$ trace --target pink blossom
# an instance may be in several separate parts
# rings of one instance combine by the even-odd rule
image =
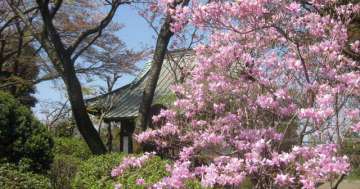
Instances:
[[[139,179],[136,179],[136,184],[139,185],[144,185],[145,184],[145,180],[141,178],[137,178]]]
[[[357,53],[360,53],[360,41],[358,40],[357,40],[350,45],[352,50]]]
[[[280,89],[278,90],[273,94],[278,98],[281,99],[287,99],[288,97],[287,91],[284,89]]]
[[[154,183],[155,188],[171,188],[178,189],[183,188],[184,184],[184,181],[193,178],[194,174],[189,171],[190,162],[188,161],[184,161],[186,162],[175,162],[175,163],[171,169],[170,174],[170,176],[166,177],[165,177],[159,182],[155,184]]]
[[[273,97],[267,96],[259,96],[256,101],[258,105],[262,108],[267,109],[271,108],[275,108],[279,105],[278,104],[274,99]]]
[[[322,96],[317,98],[317,102],[321,105],[319,106],[328,106],[334,103],[334,98],[332,94],[324,94],[326,95],[322,95]]]
[[[302,189],[315,189],[315,183],[312,181],[308,179],[304,178],[300,180],[301,184],[303,185]]]
[[[220,103],[222,104],[218,104],[214,103],[213,108],[214,106],[214,110],[216,113],[220,113],[224,111],[225,105],[225,104]]]
[[[218,175],[216,166],[213,164],[209,165],[211,166],[206,167],[204,171],[204,175],[201,181],[202,186],[207,187],[212,187],[217,183],[216,180],[216,178],[220,175]]]
[[[360,132],[360,122],[357,123],[350,128],[355,132]]]
[[[296,13],[300,11],[301,9],[301,5],[300,4],[296,2],[293,2],[289,4],[287,8],[292,12]]]
[[[290,154],[285,152],[285,153],[280,154],[278,158],[279,158],[279,161],[286,164],[295,160],[296,156],[294,154]]]
[[[289,184],[293,183],[294,179],[295,178],[288,176],[290,175],[284,174],[277,174],[277,176],[275,178],[275,184],[279,185],[280,187],[284,187],[289,185]]]
[[[356,108],[358,109],[349,109],[346,111],[346,115],[351,119],[356,119],[360,117],[360,109]]]
[[[179,155],[181,160],[189,160],[189,159],[194,152],[194,148],[192,147],[189,147],[185,148],[181,151]]]
[[[155,153],[145,153],[145,154],[139,157],[132,157],[132,156],[124,158],[121,164],[117,167],[112,170],[111,175],[112,177],[121,176],[127,170],[131,168],[140,168],[147,160],[153,156],[154,156]]]

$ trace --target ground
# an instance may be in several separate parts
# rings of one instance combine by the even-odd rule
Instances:
[[[345,180],[339,185],[338,189],[360,189],[360,180]],[[321,186],[320,185],[319,189],[330,189],[329,184],[325,184]]]

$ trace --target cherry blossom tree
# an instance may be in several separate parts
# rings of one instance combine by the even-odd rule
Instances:
[[[120,64],[125,65],[127,69],[129,65],[120,63],[122,61],[107,61],[105,56],[108,53],[118,54],[115,58],[123,58],[130,52],[124,51],[118,52],[114,51],[110,52],[111,48],[106,44],[111,41],[113,46],[120,49],[124,48],[124,44],[115,36],[112,33],[118,30],[119,26],[110,24],[119,7],[130,2],[119,0],[91,1],[45,0],[28,1],[18,0],[6,0],[4,4],[13,17],[19,20],[28,30],[31,37],[35,39],[37,45],[41,47],[44,57],[48,58],[49,64],[44,65],[47,74],[36,82],[61,78],[65,85],[68,95],[69,101],[76,124],[79,131],[94,154],[104,154],[107,150],[91,121],[87,112],[81,84],[77,74],[81,72],[94,73],[93,68],[97,68],[99,72],[105,68],[116,68]],[[89,57],[89,53],[93,55],[93,59],[98,60],[96,64],[89,62],[85,68],[75,63],[84,58]]]
[[[186,188],[186,182],[190,180],[198,180],[203,187],[216,188],[240,187],[246,179],[250,180],[254,188],[297,188],[312,189],[325,182],[330,181],[336,183],[331,187],[335,189],[351,168],[346,157],[339,153],[344,133],[360,131],[359,101],[360,91],[360,75],[358,62],[350,57],[344,55],[343,49],[350,47],[354,53],[359,52],[359,41],[348,42],[347,29],[353,18],[360,13],[360,5],[346,4],[339,4],[335,1],[314,0],[309,1],[257,0],[246,0],[242,1],[192,1],[189,7],[174,7],[166,6],[169,1],[158,3],[173,13],[172,32],[181,32],[186,24],[208,33],[208,40],[195,48],[197,65],[184,83],[172,87],[178,98],[170,109],[164,110],[157,116],[153,117],[154,122],[165,122],[159,129],[149,129],[136,137],[139,143],[153,143],[158,154],[174,161],[168,167],[169,175],[156,183],[148,183],[140,177],[138,183],[149,188]],[[139,168],[154,154],[146,154],[138,158],[130,157],[112,171],[114,177],[122,175],[128,168]],[[287,149],[279,148],[282,144],[288,142],[284,134],[293,126],[297,132],[296,141],[292,147]],[[332,14],[324,14],[323,10],[332,6]]]

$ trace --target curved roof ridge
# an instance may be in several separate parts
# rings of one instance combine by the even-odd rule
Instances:
[[[137,75],[130,83],[132,85],[134,85],[138,83],[142,78],[146,76],[146,75],[149,71],[151,67],[152,63],[152,61],[147,61],[144,66],[144,67]]]
[[[148,60],[144,65],[143,69],[139,72],[133,80],[127,84],[113,91],[88,100],[87,101],[88,106],[96,105],[106,106],[107,102],[107,97],[111,97],[112,101],[112,106],[105,118],[109,120],[114,120],[133,117],[137,116],[143,93],[142,93],[145,86],[145,81],[148,76],[149,71],[153,62]],[[189,50],[179,50],[175,51],[169,51],[165,57],[163,66],[159,74],[159,78],[156,89],[154,95],[154,100],[161,98],[163,96],[171,93],[170,86],[176,81],[176,77],[177,67],[170,63],[174,60],[173,58],[179,57],[180,65],[183,62],[193,61],[192,59],[182,58],[193,54],[193,51]],[[96,115],[96,112],[92,113]]]

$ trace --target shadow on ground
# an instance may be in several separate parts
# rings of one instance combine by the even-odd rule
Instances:
[[[360,189],[360,180],[343,180],[345,181],[341,182],[338,188],[339,189]],[[319,189],[331,189],[329,182],[325,184],[320,186]]]

